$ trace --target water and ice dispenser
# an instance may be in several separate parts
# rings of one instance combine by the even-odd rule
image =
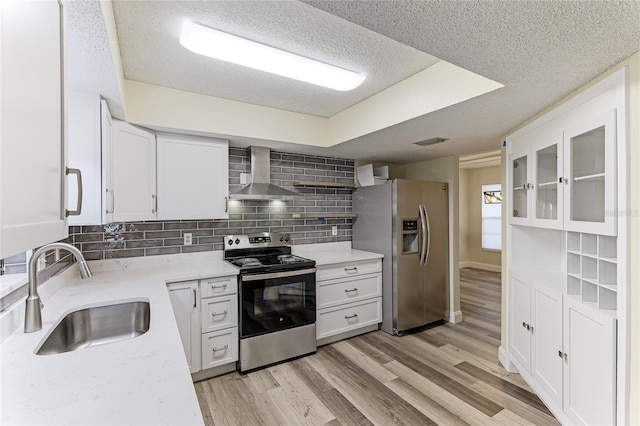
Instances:
[[[403,254],[417,253],[418,251],[419,238],[418,237],[418,218],[414,219],[402,219],[402,228],[403,250]]]

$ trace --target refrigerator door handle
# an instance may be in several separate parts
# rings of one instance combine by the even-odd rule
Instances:
[[[426,218],[426,225],[427,241],[424,259],[424,263],[422,264],[426,265],[428,261],[430,249],[430,222],[428,213],[425,207],[423,206],[424,217]]]
[[[419,252],[419,261],[420,265],[425,265],[426,261],[425,256],[427,252],[428,242],[427,243],[428,234],[426,216],[426,210],[421,203],[419,206],[419,212],[421,228],[421,234],[422,239],[421,248]]]

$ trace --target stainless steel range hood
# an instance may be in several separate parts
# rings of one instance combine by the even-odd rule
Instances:
[[[293,200],[301,197],[301,195],[277,186],[270,183],[270,149],[263,147],[257,147],[251,146],[251,172],[252,182],[236,192],[230,195],[230,199],[249,200]]]

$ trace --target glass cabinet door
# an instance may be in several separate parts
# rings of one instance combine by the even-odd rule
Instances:
[[[512,160],[511,164],[512,176],[512,218],[519,218],[526,219],[528,216],[528,173],[528,160],[527,155],[522,155]]]
[[[553,145],[535,151],[536,161],[536,176],[535,183],[536,187],[535,208],[535,215],[536,219],[556,220],[558,217],[558,153],[558,144]]]
[[[565,196],[565,212],[567,229],[583,232],[590,232],[611,235],[615,234],[615,172],[615,109],[569,129],[565,133],[565,172],[569,188]]]

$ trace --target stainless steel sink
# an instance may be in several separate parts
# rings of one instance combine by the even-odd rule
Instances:
[[[44,355],[57,354],[135,338],[148,332],[150,323],[150,304],[145,301],[134,301],[87,308],[68,313],[53,330],[37,351],[36,355]]]

